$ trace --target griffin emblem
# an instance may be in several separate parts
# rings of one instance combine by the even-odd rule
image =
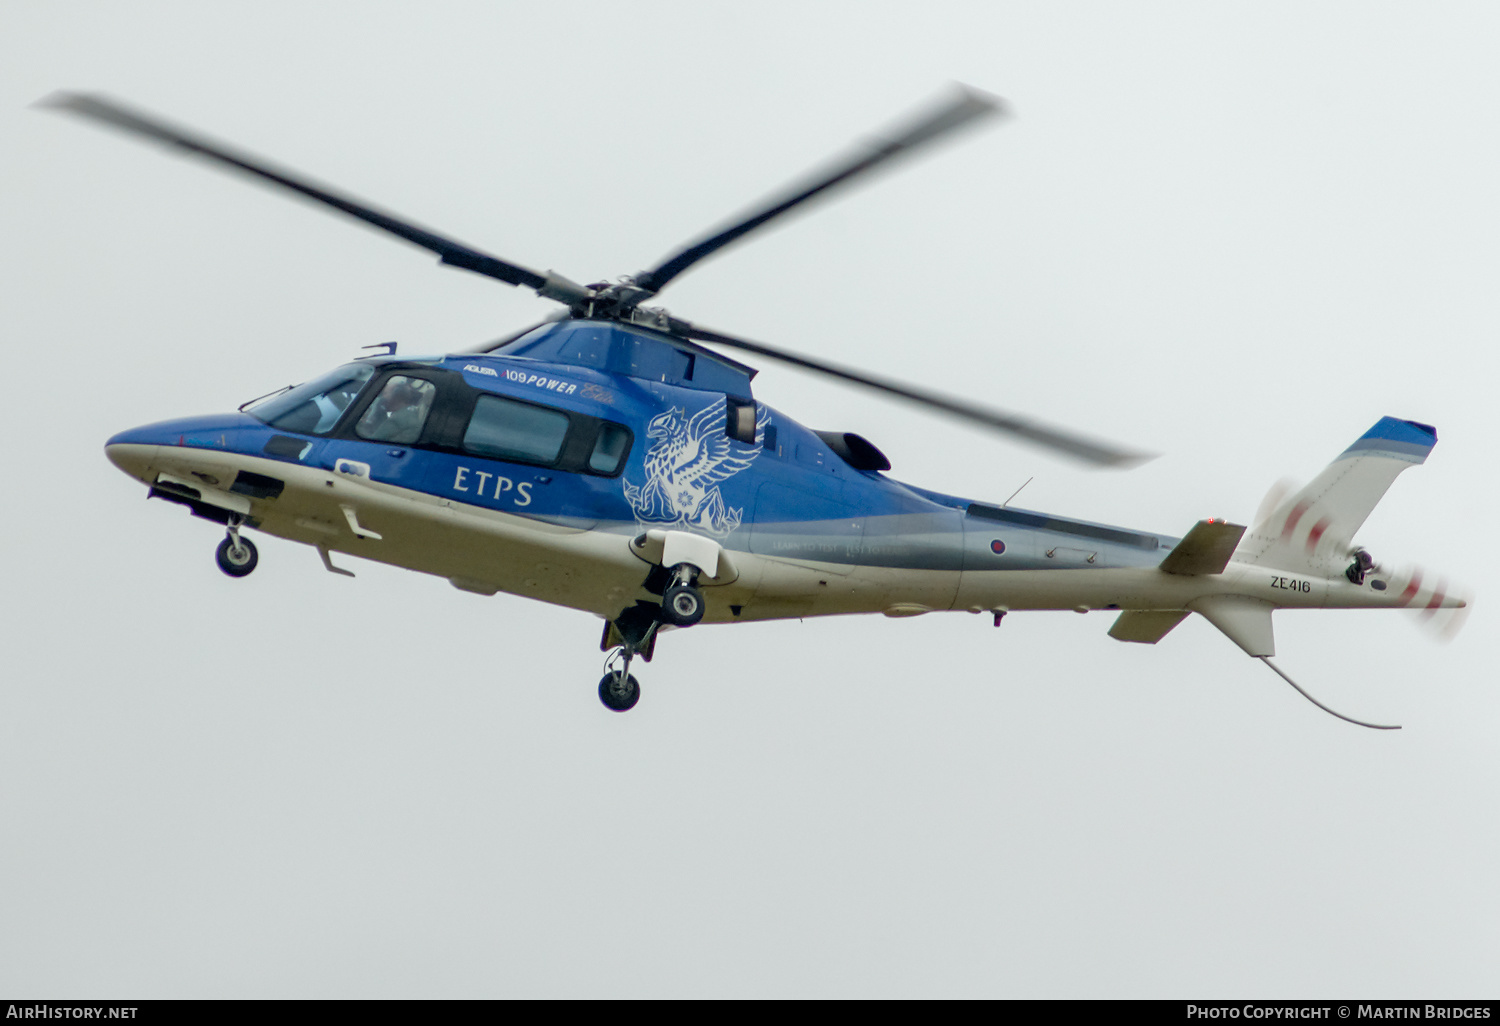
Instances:
[[[743,509],[727,507],[717,484],[747,468],[759,453],[769,415],[766,407],[758,407],[754,446],[730,438],[726,432],[727,400],[721,399],[688,417],[684,408],[671,408],[649,420],[646,435],[654,441],[644,458],[645,482],[638,486],[625,479],[624,494],[641,524],[681,526],[724,538],[741,524]]]

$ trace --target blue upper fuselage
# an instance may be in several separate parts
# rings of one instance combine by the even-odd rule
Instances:
[[[240,413],[169,421],[120,433],[109,444],[168,445],[219,450],[331,470],[344,461],[364,466],[369,479],[492,510],[578,528],[633,533],[651,526],[712,536],[728,549],[824,563],[951,570],[1155,564],[1174,539],[982,504],[905,485],[883,475],[884,458],[861,438],[812,431],[754,400],[749,383],[755,371],[690,344],[620,323],[574,320],[544,325],[490,353],[415,360],[384,356],[356,362]]]

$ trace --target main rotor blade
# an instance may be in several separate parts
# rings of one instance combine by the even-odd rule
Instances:
[[[830,167],[814,173],[736,223],[682,250],[653,269],[637,275],[632,283],[654,295],[686,269],[775,218],[894,158],[914,151],[982,117],[1004,114],[1007,110],[1000,99],[959,84],[955,95],[926,110],[913,119],[863,143],[852,154],[837,161]]]
[[[273,165],[98,95],[64,92],[56,92],[36,102],[35,106],[66,111],[195,154],[272,183],[329,206],[437,254],[443,264],[462,268],[514,285],[525,286],[541,292],[551,284],[555,294],[558,285],[572,285],[554,274],[544,275],[487,254],[309,182]],[[562,295],[545,293],[550,298],[568,301],[565,286]]]
[[[466,348],[455,350],[455,353],[466,354],[479,354],[497,351],[538,329],[565,319],[569,317],[569,311],[556,311],[555,313],[537,322],[510,333],[497,340],[488,341]]]
[[[1128,451],[1084,436],[939,393],[913,388],[884,379],[759,343],[709,330],[672,318],[669,327],[675,333],[693,340],[732,347],[833,377],[935,409],[966,421],[1096,465],[1125,469],[1153,459],[1154,455]]]

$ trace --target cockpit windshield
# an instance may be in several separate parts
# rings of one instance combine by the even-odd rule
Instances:
[[[325,434],[332,430],[342,414],[356,398],[375,373],[375,368],[368,364],[349,364],[250,407],[245,411],[277,429],[303,434]]]

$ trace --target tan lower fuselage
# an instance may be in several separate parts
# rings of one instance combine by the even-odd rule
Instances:
[[[195,485],[203,503],[237,514],[258,530],[333,554],[355,556],[445,578],[461,589],[481,594],[508,593],[587,611],[610,620],[637,602],[654,600],[643,584],[652,567],[632,544],[638,528],[586,529],[500,511],[334,471],[217,450],[156,445],[114,444],[106,452],[120,469],[149,485],[178,480]],[[1461,605],[1433,586],[1400,574],[1381,581],[1383,591],[1345,579],[1231,560],[1221,573],[1171,574],[1154,565],[1123,565],[1103,546],[1090,559],[1065,568],[929,569],[785,558],[728,549],[716,580],[705,582],[706,621],[719,623],[869,612],[901,617],[942,610],[992,611],[1033,610],[1187,610],[1215,596],[1237,596],[1271,608],[1365,608]],[[243,471],[277,477],[286,487],[276,498],[252,498],[220,487]]]

